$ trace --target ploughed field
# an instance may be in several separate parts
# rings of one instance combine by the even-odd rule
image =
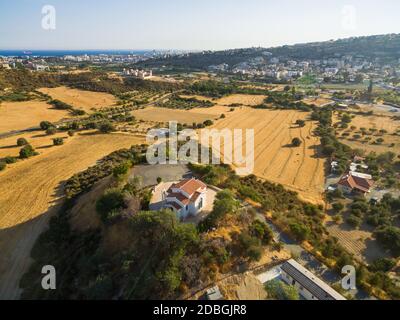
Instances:
[[[226,118],[219,121],[212,127],[218,129],[254,129],[255,135],[255,167],[254,174],[259,177],[283,185],[289,189],[298,192],[302,199],[315,203],[323,203],[322,196],[325,178],[324,168],[325,160],[318,155],[319,138],[313,132],[317,124],[308,120],[310,114],[293,110],[260,110],[245,107],[228,114]],[[291,147],[291,141],[296,137],[302,141],[301,147]],[[299,119],[306,120],[306,126],[301,128],[294,123]]]
[[[142,143],[143,139],[128,134],[114,134],[104,135],[85,134],[75,136],[63,146],[51,148],[38,156],[16,163],[0,173],[0,299],[10,299],[17,298],[20,293],[18,283],[21,277],[27,270],[31,261],[30,253],[35,240],[46,227],[49,216],[57,209],[62,192],[63,182],[75,174],[96,163],[96,161],[116,150],[129,147],[133,145]]]

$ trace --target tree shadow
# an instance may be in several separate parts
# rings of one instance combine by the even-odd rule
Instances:
[[[6,146],[0,146],[0,149],[10,149],[18,147],[18,145],[10,145]]]
[[[31,137],[32,138],[38,138],[47,137],[48,136],[45,132],[44,134],[42,133],[43,134],[38,134]]]
[[[38,147],[35,149],[48,149],[54,146],[52,143],[51,145],[47,145]]]

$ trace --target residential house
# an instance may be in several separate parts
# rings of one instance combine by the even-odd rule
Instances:
[[[193,178],[191,179],[186,179],[179,182],[171,185],[168,190],[162,190],[162,199],[161,208],[174,210],[181,219],[185,219],[189,216],[195,216],[200,213],[206,205],[207,197],[207,185],[201,181]]]
[[[309,300],[346,300],[342,295],[337,292],[327,284],[323,281],[317,277],[311,272],[292,259],[284,263],[280,268],[282,271],[282,280],[288,284],[293,286],[297,288],[300,294],[304,299]]]
[[[371,175],[364,174],[356,172],[351,172],[351,171],[343,176],[338,183],[338,188],[343,192],[347,194],[355,193],[359,193],[364,195],[369,193],[374,184],[374,182]]]

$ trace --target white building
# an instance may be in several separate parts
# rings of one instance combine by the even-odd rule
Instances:
[[[309,300],[347,300],[343,296],[336,291],[323,281],[317,277],[311,272],[292,259],[283,264],[281,267],[282,273],[282,280],[288,284],[293,286],[297,288],[300,294],[304,299]]]
[[[153,77],[153,73],[152,70],[147,71],[143,70],[133,69],[123,69],[123,70],[122,74],[125,76],[132,76],[141,79],[147,79]]]
[[[193,178],[191,179],[186,179],[176,183],[169,184],[169,187],[163,187],[162,191],[156,187],[150,207],[150,210],[170,209],[175,212],[179,218],[184,219],[190,216],[196,216],[207,207],[207,200],[214,201],[211,199],[209,200],[207,196],[208,188],[202,181]]]

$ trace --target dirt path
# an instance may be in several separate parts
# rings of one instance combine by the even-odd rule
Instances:
[[[0,174],[0,299],[17,299],[21,293],[18,284],[21,277],[26,271],[31,261],[30,252],[36,239],[45,228],[48,220],[59,204],[62,192],[62,183],[74,174],[81,171],[94,164],[99,159],[113,151],[143,142],[140,138],[127,135],[113,134],[111,135],[85,135],[79,136],[69,143],[47,153],[18,163]]]

